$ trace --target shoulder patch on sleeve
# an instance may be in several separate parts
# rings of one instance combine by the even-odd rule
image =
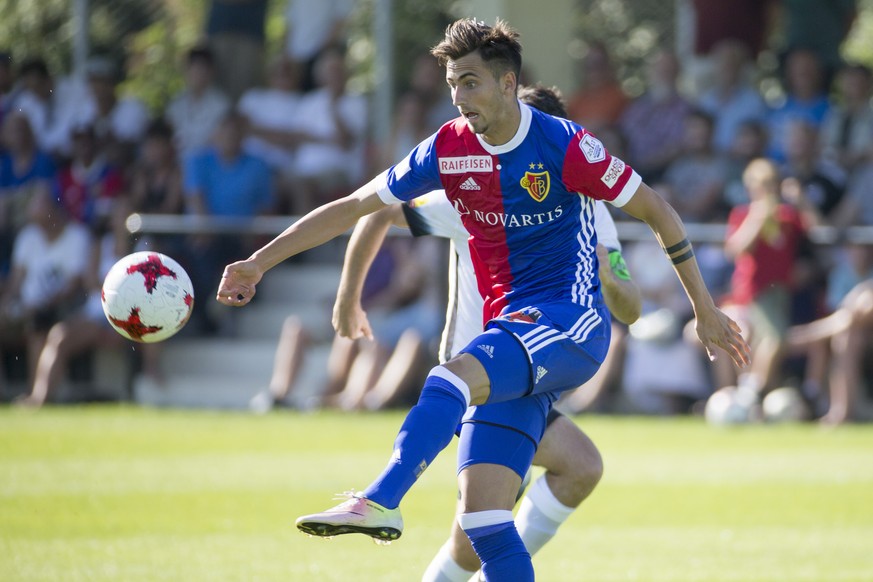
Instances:
[[[585,134],[583,138],[579,141],[579,146],[585,157],[589,163],[596,163],[605,160],[606,156],[606,152],[602,142],[590,134]]]
[[[613,188],[624,171],[627,165],[620,159],[614,156],[611,163],[601,178],[601,180],[609,189]]]

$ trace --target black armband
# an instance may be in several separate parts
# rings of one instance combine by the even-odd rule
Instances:
[[[694,256],[694,251],[690,247],[686,252],[678,256],[670,258],[673,264],[676,265],[686,261]]]
[[[687,237],[677,243],[669,247],[664,249],[665,252],[675,266],[686,261],[694,256],[694,253],[690,242]]]

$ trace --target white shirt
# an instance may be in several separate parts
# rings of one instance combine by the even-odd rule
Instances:
[[[209,142],[213,133],[230,108],[231,104],[229,99],[221,90],[211,86],[199,99],[195,99],[189,91],[184,91],[176,96],[167,107],[166,114],[174,129],[176,146],[180,157],[184,157],[206,146]]]
[[[272,89],[256,88],[246,91],[242,96],[237,107],[239,112],[248,118],[252,126],[276,131],[297,131],[301,129],[301,121],[299,117],[299,108],[301,97],[300,93]],[[272,167],[279,169],[290,169],[294,161],[294,156],[291,150],[268,142],[258,137],[247,137],[243,145],[247,152],[264,160]]]
[[[84,275],[88,267],[91,241],[90,234],[85,226],[71,220],[59,237],[52,241],[48,240],[42,228],[31,224],[24,227],[16,238],[13,251],[12,263],[14,267],[24,268],[26,273],[21,289],[21,301],[24,307],[37,307],[41,306],[76,277]]]
[[[354,142],[347,150],[330,143],[307,143],[298,147],[295,164],[295,174],[304,177],[318,176],[330,172],[346,173],[350,181],[355,182],[362,178],[364,171],[364,147],[367,124],[367,103],[364,97],[360,95],[347,94],[340,97],[339,113],[346,126],[354,136]],[[312,136],[324,139],[335,139],[338,134],[331,110],[331,97],[327,89],[318,89],[307,94],[301,99],[298,114],[302,124],[301,129]]]

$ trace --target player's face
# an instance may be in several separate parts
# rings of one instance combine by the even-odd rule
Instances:
[[[482,59],[477,51],[455,60],[448,61],[446,67],[446,79],[451,91],[453,103],[467,122],[472,131],[483,136],[486,142],[496,145],[504,144],[514,136],[518,126],[519,113],[515,95],[516,81],[513,73],[506,73],[497,79]]]

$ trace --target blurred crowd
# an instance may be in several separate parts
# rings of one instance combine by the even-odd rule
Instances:
[[[221,334],[223,323],[209,304],[224,264],[245,255],[257,241],[201,233],[130,237],[123,220],[132,212],[243,218],[275,214],[299,215],[349,192],[374,172],[394,163],[456,113],[435,60],[427,54],[409,57],[410,80],[397,99],[389,139],[374,144],[367,97],[347,90],[346,24],[354,6],[351,1],[287,2],[287,38],[279,55],[264,54],[265,1],[233,2],[211,1],[203,42],[189,49],[183,66],[184,87],[158,115],[118,89],[124,75],[108,57],[89,58],[84,77],[52,72],[38,56],[17,62],[4,52],[0,61],[0,386],[15,374],[26,379],[25,403],[42,404],[80,354],[120,341],[103,323],[95,298],[104,274],[116,259],[135,250],[156,250],[174,256],[191,275],[200,306],[185,334]],[[854,18],[854,2],[812,3],[830,6],[829,20],[798,10],[785,21],[787,42],[771,90],[762,94],[762,71],[757,65],[766,31],[747,26],[733,36],[728,15],[709,23],[719,1],[698,12],[696,52],[693,61],[662,48],[647,61],[645,92],[630,96],[606,44],[589,43],[567,101],[569,116],[598,135],[610,151],[629,163],[674,206],[685,222],[727,226],[725,243],[697,243],[697,258],[714,297],[743,325],[754,345],[754,364],[749,370],[733,370],[724,359],[709,367],[686,328],[694,316],[656,242],[627,242],[623,253],[644,297],[643,317],[629,328],[616,327],[616,338],[604,375],[561,401],[566,410],[674,414],[695,412],[712,392],[728,387],[754,402],[776,387],[795,386],[813,416],[834,423],[869,417],[864,404],[873,386],[870,358],[873,312],[873,244],[854,244],[839,238],[827,245],[815,243],[809,233],[817,227],[873,226],[873,75],[868,67],[840,60],[838,49]],[[354,385],[342,395],[353,359],[366,348],[337,345],[345,375],[333,376],[330,402],[345,408],[376,408],[393,400]],[[393,241],[381,287],[422,262],[403,258],[429,252],[416,240]],[[400,278],[420,285],[394,301],[399,308],[434,304],[432,277]],[[386,355],[370,360],[370,376],[382,368],[406,330],[434,317],[419,314],[388,335]],[[156,347],[141,350],[143,373],[161,376]],[[300,331],[288,322],[286,344]],[[760,11],[771,2],[743,2]]]

